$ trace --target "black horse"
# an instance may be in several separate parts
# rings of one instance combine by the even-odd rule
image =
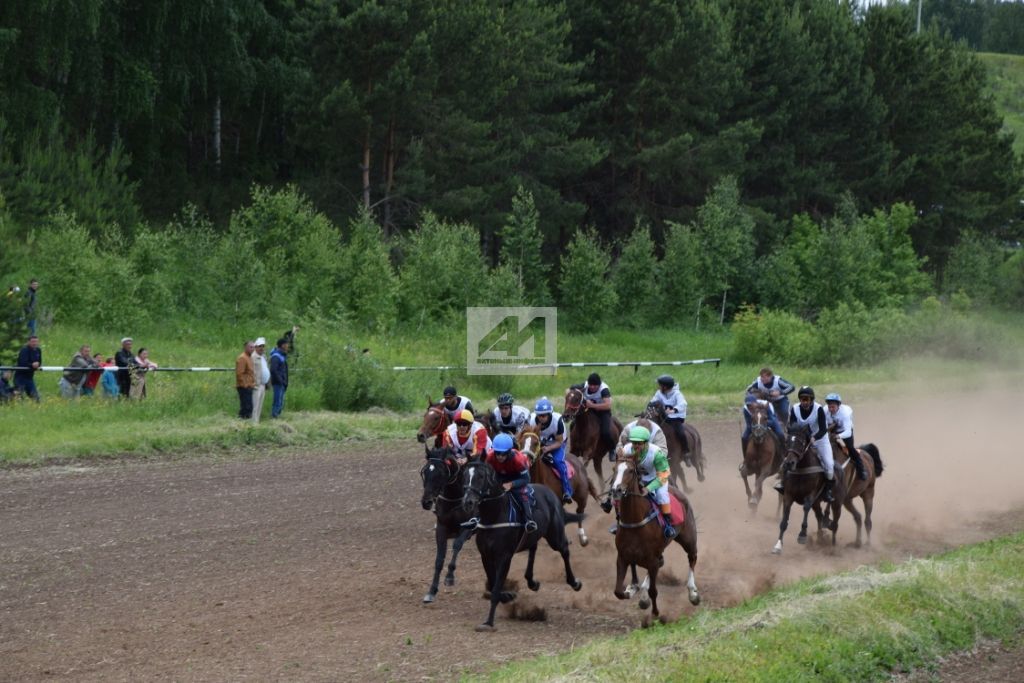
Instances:
[[[424,603],[434,603],[439,586],[439,578],[447,551],[448,541],[454,538],[451,559],[444,582],[447,587],[455,584],[456,559],[464,544],[473,531],[461,525],[469,519],[469,515],[463,511],[462,504],[463,489],[459,475],[460,469],[449,448],[435,448],[426,450],[426,462],[421,470],[423,485],[422,507],[427,510],[433,508],[437,520],[435,528],[436,552],[433,579],[429,589],[423,598]]]
[[[463,494],[463,509],[478,520],[476,527],[476,542],[487,577],[486,588],[490,595],[490,606],[487,620],[477,627],[477,631],[493,631],[495,612],[498,602],[507,603],[515,599],[517,593],[503,590],[513,556],[524,549],[529,552],[525,578],[529,589],[536,592],[541,585],[533,579],[534,560],[539,541],[543,537],[550,547],[560,553],[564,561],[567,583],[577,592],[583,584],[575,577],[570,563],[569,542],[565,532],[566,523],[579,523],[584,516],[564,512],[559,499],[548,487],[534,484],[536,505],[532,515],[538,529],[527,533],[521,521],[510,522],[511,496],[504,489],[493,468],[483,462],[471,462],[463,468],[462,478]]]

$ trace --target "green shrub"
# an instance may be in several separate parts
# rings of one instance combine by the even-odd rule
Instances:
[[[390,261],[390,244],[385,239],[382,230],[367,211],[362,210],[349,224],[349,235],[341,251],[340,277],[341,281],[340,294],[353,322],[369,330],[383,330],[393,324],[397,316],[398,277]]]
[[[795,315],[787,312],[767,310],[759,313],[752,307],[746,306],[737,315],[733,324],[733,330],[735,337],[735,359],[742,362],[782,362],[798,364],[813,364],[820,354],[820,341],[812,325]]]
[[[608,277],[611,257],[607,250],[603,247],[594,230],[582,230],[577,231],[562,257],[559,287],[560,293],[559,305],[564,309],[566,323],[572,329],[585,329],[598,327],[611,320],[619,303],[617,294]]]
[[[397,389],[394,374],[389,369],[381,367],[371,356],[363,353],[361,349],[351,346],[340,348],[336,346],[331,348],[330,356],[322,370],[322,403],[325,408],[337,411],[361,411],[373,407],[384,407],[398,410],[408,407],[407,402]]]
[[[654,243],[651,238],[649,229],[646,225],[638,224],[623,246],[622,251],[612,270],[612,283],[619,302],[618,314],[615,318],[617,322],[633,328],[641,328],[653,322],[663,314],[664,308],[661,291],[661,266],[654,254]]]

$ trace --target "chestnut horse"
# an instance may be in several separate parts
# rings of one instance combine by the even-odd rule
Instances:
[[[530,473],[531,482],[541,484],[558,493],[562,491],[561,480],[552,466],[545,462],[543,457],[538,457],[540,450],[539,427],[526,425],[516,438],[518,448],[528,456],[531,464]],[[583,523],[588,494],[598,501],[598,491],[588,476],[583,463],[577,456],[566,451],[565,458],[567,465],[571,463],[574,470],[571,483],[573,491],[573,499],[576,504],[577,512],[581,518],[578,524],[578,535],[581,546],[586,546],[589,542]]]
[[[783,476],[783,514],[780,524],[780,532],[778,540],[772,550],[772,554],[781,554],[783,546],[782,540],[787,527],[793,501],[800,501],[804,509],[804,516],[798,543],[806,543],[807,517],[813,506],[819,525],[819,538],[823,532],[823,524],[832,531],[832,545],[835,545],[837,528],[846,493],[842,470],[835,467],[835,482],[833,488],[833,502],[826,505],[829,509],[824,515],[820,514],[818,503],[823,490],[825,481],[824,472],[809,433],[805,428],[787,435],[785,453],[782,466]]]
[[[744,455],[744,460],[740,467],[740,473],[743,479],[750,509],[755,512],[763,494],[762,487],[764,480],[777,473],[781,467],[783,456],[783,447],[777,435],[768,424],[768,405],[756,402],[746,405],[751,417],[751,431]],[[753,494],[748,481],[749,476],[755,476],[755,488]]]
[[[417,441],[424,444],[429,437],[434,437],[434,448],[440,448],[443,442],[443,438],[445,431],[451,423],[447,412],[441,402],[434,404],[428,395],[428,406],[426,411],[423,416],[421,425],[417,431]]]
[[[618,458],[610,495],[616,503],[617,530],[615,540],[617,552],[617,578],[614,593],[618,599],[627,599],[635,592],[635,588],[626,589],[625,578],[627,569],[632,568],[635,583],[637,565],[647,569],[648,576],[645,582],[654,618],[659,616],[657,578],[660,567],[664,564],[663,554],[669,543],[658,520],[658,512],[640,483],[640,476],[634,457]],[[685,551],[689,560],[688,597],[692,605],[699,605],[700,598],[695,582],[694,570],[697,560],[697,530],[694,512],[687,496],[670,486],[670,494],[678,499],[683,508],[685,520],[676,527],[677,535],[674,539]],[[647,601],[641,598],[640,607],[645,609]]]
[[[873,444],[867,444],[856,448],[868,474],[866,481],[857,477],[855,469],[849,461],[849,456],[844,445],[832,437],[833,453],[837,463],[843,467],[843,477],[846,490],[844,505],[854,519],[857,531],[856,540],[847,546],[858,548],[862,546],[862,517],[853,505],[853,499],[858,497],[862,499],[864,506],[863,526],[866,531],[867,543],[869,547],[872,524],[871,519],[876,480],[881,476],[884,468],[878,448]]]
[[[440,574],[447,552],[448,540],[454,539],[451,558],[444,581],[447,587],[455,584],[456,560],[465,542],[472,533],[471,529],[462,526],[470,517],[461,507],[463,491],[460,478],[460,469],[449,448],[426,448],[426,462],[420,472],[423,483],[422,507],[426,510],[433,509],[436,519],[435,529],[436,551],[433,578],[429,589],[422,601],[428,604],[434,602],[438,591]]]
[[[567,388],[562,416],[569,430],[569,445],[567,449],[578,456],[584,463],[591,462],[599,479],[603,481],[602,465],[604,458],[615,450],[623,425],[613,414],[611,418],[611,443],[601,444],[600,421],[598,416],[584,405],[582,388],[574,387]]]
[[[670,424],[664,405],[656,400],[648,403],[641,416],[654,422],[660,427],[665,434],[671,471],[674,483],[681,481],[683,490],[689,494],[691,490],[686,481],[685,472],[683,465],[683,456],[682,447],[674,430]],[[690,462],[697,472],[698,481],[705,481],[704,469],[706,464],[706,459],[703,453],[701,437],[695,427],[689,422],[684,422],[684,432],[686,436]]]

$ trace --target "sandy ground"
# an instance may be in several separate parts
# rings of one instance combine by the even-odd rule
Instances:
[[[433,568],[433,516],[419,507],[422,448],[411,438],[406,442],[345,444],[328,451],[101,464],[0,471],[0,681],[71,680],[444,680],[503,661],[567,649],[593,638],[637,628],[644,616],[634,603],[614,599],[614,547],[606,529],[611,520],[592,503],[587,527],[593,540],[587,548],[572,547],[574,567],[585,588],[577,594],[564,584],[558,556],[544,549],[538,554],[541,592],[520,597],[520,607],[543,607],[546,621],[513,619],[508,608],[499,609],[497,635],[472,631],[486,614],[479,557],[471,542],[460,560],[456,587],[443,590],[433,607],[420,604]],[[837,549],[798,545],[792,524],[781,557],[769,554],[778,532],[771,495],[752,517],[738,473],[740,419],[696,420],[710,465],[707,482],[691,485],[701,538],[697,580],[704,603],[690,607],[682,585],[663,585],[659,604],[670,619],[729,605],[782,582],[880,561],[918,556],[1022,528],[1024,458],[1016,452],[1017,402],[1010,393],[974,394],[939,400],[870,403],[856,406],[857,441],[877,443],[886,466],[876,497],[873,547],[859,550],[844,547],[854,536],[851,518],[843,514]],[[685,579],[685,556],[674,546],[665,559],[668,572]],[[511,575],[521,577],[526,558],[516,558]]]

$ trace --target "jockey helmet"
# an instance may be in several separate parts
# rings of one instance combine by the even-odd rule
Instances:
[[[637,425],[630,429],[629,436],[630,442],[645,443],[650,440],[650,432],[647,428]]]
[[[747,393],[745,397],[744,403],[747,404],[755,403],[759,400],[758,397],[751,393]]]
[[[501,394],[497,398],[497,403],[499,406],[506,405],[511,405],[515,402],[513,397],[510,393],[506,392]]]
[[[542,397],[536,402],[535,409],[535,413],[538,415],[549,414],[553,414],[553,407],[550,401],[547,397]]]
[[[588,376],[587,383],[590,385],[598,385],[602,382],[601,378],[599,374],[594,372]]]
[[[842,400],[839,394],[834,392],[826,395],[826,403],[831,402],[842,403]]]
[[[798,391],[798,399],[806,396],[813,400],[815,398],[815,394],[814,389],[809,386],[802,386]]]
[[[506,453],[510,451],[514,448],[514,443],[512,438],[508,433],[503,433],[496,436],[493,442],[493,449],[495,453]]]
[[[671,375],[665,374],[658,377],[656,381],[659,386],[670,388],[674,387],[676,383],[674,379]]]
[[[472,412],[466,409],[461,410],[456,417],[455,422],[459,424],[464,424],[471,425],[474,420],[474,416]]]
[[[457,389],[453,386],[446,386],[443,391],[443,396],[447,398],[450,397],[455,397],[457,394]]]

